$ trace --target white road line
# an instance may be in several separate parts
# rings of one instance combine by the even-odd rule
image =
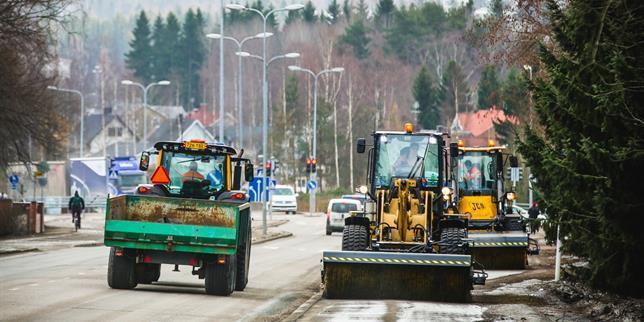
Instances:
[[[52,283],[56,282],[56,280],[49,280],[48,283]]]
[[[28,286],[35,287],[40,285],[37,283],[32,283],[34,284],[31,284]]]
[[[9,291],[16,291],[20,289],[18,288],[13,288],[9,289]]]
[[[280,248],[277,246],[263,246],[262,248],[268,249],[271,250],[275,250]]]
[[[83,272],[78,272],[78,275],[85,275],[85,273]]]

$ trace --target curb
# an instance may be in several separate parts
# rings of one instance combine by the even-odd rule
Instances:
[[[36,248],[28,248],[24,249],[16,249],[5,251],[0,251],[0,256],[5,255],[9,255],[23,253],[29,252],[40,251],[40,249]]]
[[[104,243],[102,242],[89,242],[87,243],[76,244],[72,247],[89,247],[104,246]]]
[[[283,238],[292,237],[293,235],[292,233],[288,232],[282,232],[281,234],[276,236],[270,237],[266,239],[257,241],[251,243],[251,245],[255,245],[264,243],[275,240]]]
[[[296,321],[300,318],[314,305],[320,300],[322,296],[322,291],[317,291],[319,292],[314,293],[307,301],[302,304],[294,311],[287,317],[283,320],[286,321]]]

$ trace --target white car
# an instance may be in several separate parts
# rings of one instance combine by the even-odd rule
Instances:
[[[331,235],[333,231],[337,231],[341,232],[344,227],[344,219],[349,216],[351,211],[358,211],[363,206],[359,200],[351,199],[331,199],[328,205],[326,215],[326,235]]]
[[[270,193],[271,207],[272,211],[281,211],[286,212],[286,215],[290,213],[295,214],[297,211],[297,195],[294,191],[293,187],[286,185],[276,185],[274,189]]]
[[[528,219],[529,217],[528,211],[525,209],[521,207],[514,205],[512,207],[512,212],[515,214],[519,214],[524,219]],[[542,212],[540,212],[537,218],[542,220],[546,220],[547,218],[547,216]]]

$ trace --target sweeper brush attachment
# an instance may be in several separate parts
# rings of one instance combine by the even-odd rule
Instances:
[[[421,253],[369,252],[337,251],[324,251],[323,256],[323,271],[324,297],[332,299],[394,299],[417,300],[452,301],[461,302],[469,300],[473,282],[471,257],[467,255],[456,255]]]
[[[529,243],[528,234],[521,232],[481,233],[471,233],[468,235],[469,245],[473,258],[486,269],[525,269],[527,262],[527,258]]]

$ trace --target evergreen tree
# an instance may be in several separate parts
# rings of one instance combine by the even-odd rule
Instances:
[[[529,93],[524,79],[516,68],[512,68],[509,72],[507,80],[504,83],[502,87],[502,92],[503,109],[506,115],[526,115],[528,111],[527,112],[529,101]]]
[[[126,55],[125,61],[128,68],[134,71],[134,76],[147,84],[151,79],[152,72],[151,59],[151,33],[148,19],[144,11],[142,11],[137,19],[135,28],[133,31],[133,39],[129,42],[130,50]]]
[[[435,129],[440,123],[440,114],[438,104],[438,93],[433,83],[429,72],[426,66],[423,65],[414,81],[413,88],[413,95],[415,100],[418,104],[419,112],[417,122],[425,129]]]
[[[344,43],[351,46],[353,49],[354,55],[359,59],[366,59],[369,55],[369,44],[371,40],[367,34],[368,31],[362,19],[357,19],[345,29],[345,33],[342,35],[341,40]]]
[[[153,30],[151,37],[151,54],[150,56],[152,61],[151,72],[152,72],[151,77],[156,80],[162,80],[167,78],[167,73],[169,69],[166,53],[164,51],[163,44],[165,29],[165,25],[163,19],[159,16],[156,17],[154,25]]]
[[[380,22],[385,29],[389,28],[391,23],[392,16],[396,9],[393,0],[379,0],[376,9],[376,20]]]
[[[305,5],[305,6],[302,10],[302,12],[303,20],[308,23],[312,23],[316,22],[317,18],[315,14],[315,8],[311,1],[309,0]]]
[[[358,4],[356,7],[356,16],[358,19],[367,20],[369,17],[369,11],[368,6],[365,1],[366,0],[358,0]]]
[[[536,179],[535,185],[543,201],[540,206],[547,209],[548,221],[559,225],[564,251],[587,260],[588,266],[572,268],[576,270],[574,275],[594,286],[623,294],[644,297],[644,276],[641,272],[641,263],[644,256],[644,236],[639,223],[644,210],[644,173],[642,169],[644,162],[644,92],[642,88],[644,81],[644,44],[643,40],[644,23],[641,0],[599,1],[573,1],[560,8],[557,1],[549,0],[547,20],[552,23],[552,48],[541,47],[540,54],[543,76],[536,79],[532,85],[536,112],[541,127],[527,127],[518,149],[526,159]]]
[[[327,19],[332,23],[334,23],[339,20],[340,10],[340,6],[337,1],[338,0],[331,0],[327,9],[327,11],[331,17],[331,18]]]
[[[164,31],[161,42],[162,46],[161,50],[165,59],[167,60],[166,66],[167,70],[166,72],[168,76],[180,74],[181,67],[180,64],[181,58],[180,56],[182,51],[181,46],[181,26],[176,16],[171,11],[167,16]]]
[[[350,4],[349,0],[344,0],[342,9],[343,13],[344,16],[347,22],[350,22],[352,13],[351,10],[352,5]]]
[[[181,41],[181,59],[180,64],[181,76],[183,83],[183,90],[182,90],[184,106],[193,107],[197,106],[201,101],[200,71],[205,57],[205,53],[203,25],[203,21],[191,8],[186,13],[183,25],[183,31]]]
[[[300,10],[290,10],[287,15],[286,19],[285,20],[285,24],[288,25],[298,20],[301,20],[302,18],[302,14]]]
[[[442,84],[442,96],[441,94],[443,109],[443,124],[449,126],[453,120],[457,112],[467,112],[467,99],[469,96],[469,90],[463,73],[460,67],[456,62],[452,60],[448,64],[443,75]]]
[[[491,65],[486,65],[482,73],[481,78],[478,85],[478,109],[487,109],[493,106],[500,107],[501,99],[501,86],[498,80],[495,66]]]

